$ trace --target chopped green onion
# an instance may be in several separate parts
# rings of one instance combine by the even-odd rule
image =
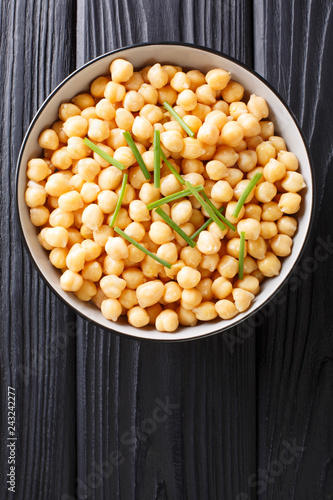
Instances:
[[[160,208],[156,208],[156,213],[165,220],[165,222],[185,240],[187,244],[191,246],[192,248],[196,246],[196,242],[194,242],[177,224]]]
[[[165,204],[182,198],[188,196],[192,194],[190,190],[186,189],[160,199],[147,205],[148,210],[150,210],[154,208],[156,208]],[[200,192],[204,190],[204,187],[201,185],[195,187],[195,191]]]
[[[191,129],[183,120],[178,114],[167,101],[164,101],[163,105],[166,110],[169,111],[169,112],[180,125],[190,137],[194,138],[194,133]]]
[[[192,241],[193,240],[204,230],[214,221],[210,218],[191,236]],[[224,207],[222,207],[219,209],[219,213],[220,212],[224,211]]]
[[[128,176],[128,174],[124,174],[123,178],[120,193],[117,202],[115,210],[110,223],[109,226],[112,227],[113,227],[114,224],[118,215],[122,202],[123,198],[125,193]]]
[[[202,195],[204,199],[207,203],[214,211],[219,217],[225,225],[226,226],[227,226],[234,231],[236,231],[236,227],[223,216],[211,201],[205,193],[202,193]]]
[[[244,258],[245,238],[245,232],[243,231],[242,230],[240,234],[239,253],[239,269],[238,276],[241,281],[243,278]]]
[[[164,266],[170,269],[171,269],[172,265],[166,261],[160,258],[148,250],[133,239],[120,229],[117,226],[113,229],[121,236],[136,247],[137,248]]]
[[[253,177],[243,192],[237,203],[233,213],[232,216],[236,218],[238,218],[240,212],[247,198],[257,183],[261,178],[263,174],[259,172],[257,172]]]
[[[203,207],[208,214],[223,232],[225,229],[225,227],[220,219],[216,214],[214,210],[210,207],[195,189],[193,185],[188,181],[186,181],[185,185],[186,185],[189,190],[190,190],[192,195],[196,198]]]
[[[123,170],[127,167],[120,162],[112,157],[104,151],[104,150],[97,146],[86,137],[85,137],[83,141],[91,150],[95,152],[101,157],[117,168],[121,170]]]
[[[144,176],[147,180],[151,179],[151,176],[143,159],[131,135],[128,131],[124,132],[123,133],[125,138],[128,145],[132,151],[133,154],[142,172],[143,172]]]
[[[168,160],[165,155],[161,147],[161,155],[163,160],[166,164],[169,169],[174,175],[177,179],[182,185],[185,185],[185,182],[183,178],[182,177]]]
[[[154,187],[159,189],[160,185],[160,168],[161,158],[160,137],[160,131],[155,129],[154,132],[154,145],[153,143],[154,151]]]

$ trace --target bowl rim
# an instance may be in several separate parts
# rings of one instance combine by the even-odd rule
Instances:
[[[16,165],[14,191],[15,195],[15,216],[19,230],[20,237],[32,263],[39,275],[50,289],[63,303],[80,317],[102,330],[109,332],[130,340],[134,340],[146,342],[181,343],[203,339],[220,333],[224,333],[246,321],[251,317],[256,314],[274,298],[278,294],[288,281],[299,263],[304,252],[309,243],[314,226],[314,218],[316,195],[316,184],[315,171],[311,155],[307,141],[296,117],[293,111],[279,93],[267,80],[246,64],[240,61],[234,57],[217,50],[194,43],[171,41],[163,41],[161,42],[145,42],[126,46],[118,48],[98,56],[90,60],[75,70],[59,83],[47,97],[38,109],[30,123],[25,133],[19,152]],[[171,46],[179,46],[192,48],[211,53],[224,58],[236,64],[246,70],[257,78],[272,91],[286,109],[293,121],[302,140],[309,162],[312,187],[312,194],[310,216],[307,232],[302,246],[290,270],[278,287],[271,293],[267,300],[260,305],[253,311],[249,311],[245,318],[241,318],[231,325],[223,328],[218,328],[214,331],[186,338],[177,338],[176,335],[170,339],[150,338],[142,336],[135,336],[104,326],[77,309],[66,301],[53,287],[46,277],[41,271],[31,252],[26,240],[20,217],[19,200],[18,193],[22,156],[32,130],[43,110],[49,102],[69,80],[85,68],[100,60],[128,49],[150,46],[160,46],[158,45]]]

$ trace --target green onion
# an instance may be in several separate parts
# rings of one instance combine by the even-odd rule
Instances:
[[[123,133],[125,138],[128,145],[132,151],[135,158],[140,168],[144,175],[144,176],[147,180],[151,179],[151,176],[143,159],[131,135],[128,131],[124,132]]]
[[[124,174],[123,178],[120,192],[116,207],[110,223],[109,226],[112,227],[113,227],[114,224],[118,215],[122,202],[123,198],[125,193],[128,176],[128,174]]]
[[[223,232],[225,229],[225,227],[220,219],[216,214],[214,210],[206,203],[200,195],[195,189],[193,185],[188,181],[186,181],[185,185],[186,185],[189,190],[190,190],[192,195],[196,198],[203,207],[208,214]]]
[[[221,219],[224,224],[234,231],[236,231],[236,227],[225,218],[219,211],[204,192],[202,195],[204,199],[207,203],[214,211],[219,217]]]
[[[169,111],[169,112],[180,125],[190,137],[194,138],[194,133],[190,128],[183,120],[178,114],[167,101],[164,101],[163,105],[166,110]]]
[[[171,269],[172,265],[166,261],[165,261],[154,254],[141,245],[117,227],[113,229],[121,236],[136,247],[137,248],[164,266],[170,269]]]
[[[160,131],[158,130],[154,130],[154,183],[154,187],[159,189],[160,185],[160,168],[161,158],[160,137]]]
[[[191,236],[192,241],[193,240],[204,230],[214,221],[210,218]],[[222,207],[219,209],[219,213],[220,212],[224,211],[224,207]]]
[[[190,190],[186,189],[160,199],[147,205],[148,210],[150,210],[154,208],[156,208],[165,204],[179,199],[188,196],[192,194]],[[200,192],[204,190],[204,187],[201,185],[195,187],[195,191]]]
[[[194,242],[177,224],[160,208],[156,208],[156,213],[165,220],[165,222],[185,240],[187,244],[191,246],[192,248],[196,246],[196,242]]]
[[[247,198],[257,183],[261,178],[263,174],[259,172],[257,172],[253,177],[243,192],[236,205],[236,206],[232,215],[234,218],[238,218],[240,212]]]
[[[183,178],[182,177],[168,160],[165,155],[161,147],[161,155],[163,160],[166,164],[169,169],[174,175],[181,184],[185,185],[185,182]]]
[[[120,162],[112,157],[99,147],[97,146],[87,138],[85,137],[83,141],[91,150],[95,152],[101,157],[117,168],[121,170],[123,170],[127,167]]]
[[[243,278],[244,258],[245,238],[245,232],[243,231],[241,231],[240,235],[239,254],[239,269],[238,276],[241,281]]]

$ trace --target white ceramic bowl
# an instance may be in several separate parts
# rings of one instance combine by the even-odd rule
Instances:
[[[134,338],[167,341],[186,340],[200,338],[217,332],[221,332],[247,319],[269,300],[277,292],[292,270],[304,246],[309,230],[313,206],[313,181],[308,151],[301,132],[291,112],[272,88],[258,75],[235,60],[211,50],[193,45],[163,43],[159,44],[145,44],[117,50],[99,57],[89,62],[66,78],[48,97],[35,116],[26,134],[19,155],[17,169],[17,184],[16,188],[18,216],[24,240],[31,257],[41,275],[56,294],[78,314],[102,327]],[[211,322],[201,323],[194,327],[180,327],[176,333],[159,333],[153,326],[137,329],[129,325],[125,319],[113,323],[104,318],[99,309],[90,303],[80,301],[73,293],[68,293],[62,290],[59,283],[59,271],[52,266],[48,258],[48,252],[41,247],[37,239],[37,231],[30,221],[29,210],[24,201],[24,194],[26,186],[26,166],[29,159],[40,156],[41,150],[38,145],[38,137],[41,131],[49,126],[56,120],[59,106],[62,102],[67,102],[75,95],[82,91],[88,90],[90,82],[99,75],[108,74],[110,64],[114,58],[125,58],[138,68],[157,62],[177,65],[190,69],[198,69],[204,72],[216,67],[221,67],[231,71],[233,79],[241,83],[246,88],[246,96],[254,93],[265,98],[268,103],[270,111],[270,119],[274,122],[276,130],[286,141],[288,150],[296,154],[300,163],[300,170],[308,187],[302,193],[303,199],[301,211],[297,215],[299,226],[295,236],[291,255],[284,259],[280,275],[266,280],[262,285],[260,293],[255,298],[249,310],[229,320],[217,319]]]

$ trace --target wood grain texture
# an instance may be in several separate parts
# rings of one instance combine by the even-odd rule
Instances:
[[[7,463],[7,385],[16,388],[17,468],[15,499],[36,499],[59,498],[63,490],[73,491],[76,473],[75,418],[73,403],[75,396],[75,342],[65,334],[73,321],[75,327],[75,316],[56,299],[38,276],[21,244],[15,214],[15,200],[14,191],[15,165],[23,135],[38,108],[50,92],[73,68],[73,61],[69,45],[61,41],[71,39],[73,19],[71,10],[66,9],[65,2],[39,1],[1,2],[1,42],[0,59],[2,91],[0,140],[1,148],[0,193],[1,211],[0,225],[1,243],[0,253],[1,273],[1,333],[0,352],[1,374],[1,464],[0,499],[13,498],[6,485],[8,468]]]
[[[333,296],[329,281],[332,274],[332,248],[328,251],[323,249],[319,238],[327,242],[333,240],[331,190],[333,181],[332,170],[332,140],[333,128],[330,111],[333,104],[331,85],[333,70],[330,60],[333,48],[333,20],[332,3],[311,1],[279,2],[267,1],[254,1],[255,37],[255,67],[281,94],[291,107],[301,125],[309,144],[316,174],[316,209],[311,240],[299,266],[298,279],[294,277],[281,293],[286,299],[262,324],[258,345],[258,440],[258,469],[269,471],[283,453],[285,442],[294,443],[303,448],[289,465],[285,464],[273,481],[265,483],[252,490],[262,490],[260,498],[297,500],[302,499],[333,499],[333,448],[332,429],[333,397],[332,393],[333,371],[332,305]],[[315,258],[320,247],[321,260]]]
[[[333,48],[332,5],[330,1],[244,0],[136,0],[79,0],[12,0],[0,4],[0,71],[4,97],[1,101],[0,233],[1,301],[2,316],[0,349],[1,399],[0,500],[14,498],[6,490],[7,456],[6,393],[8,384],[17,390],[17,500],[121,499],[154,500],[247,500],[257,498],[280,500],[328,500],[333,498],[332,384],[333,380],[331,254],[321,246],[320,261],[311,259],[319,247],[319,238],[333,240],[331,191],[332,181],[332,67],[330,60]],[[317,180],[317,205],[313,236],[296,276],[283,289],[275,304],[258,313],[252,325],[232,330],[228,337],[219,335],[186,344],[158,344],[129,340],[99,329],[78,318],[52,295],[34,270],[20,241],[14,214],[14,168],[24,131],[44,98],[64,77],[90,59],[115,48],[147,41],[184,41],[205,45],[236,57],[256,69],[280,91],[300,121],[311,148]]]

